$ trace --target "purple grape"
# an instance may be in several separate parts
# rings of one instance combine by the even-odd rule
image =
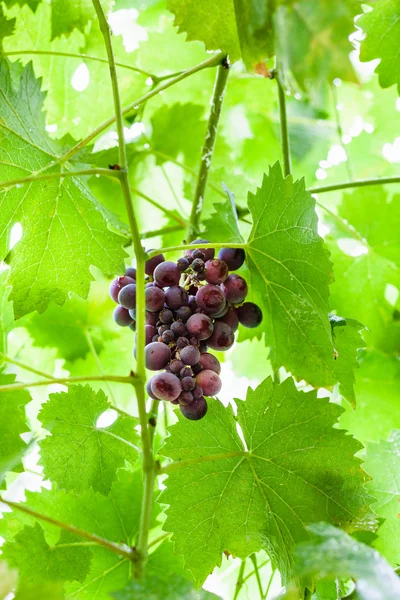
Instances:
[[[196,363],[196,364],[192,366],[193,373],[196,375],[203,369],[202,365],[200,363]]]
[[[146,384],[146,391],[149,397],[153,399],[158,400],[158,399],[154,394],[152,391],[151,386],[153,377],[148,380]]]
[[[186,366],[182,368],[179,374],[180,378],[182,379],[186,377],[193,377],[194,374],[192,370],[189,366]]]
[[[232,346],[234,342],[234,334],[231,328],[225,323],[218,321],[216,321],[214,325],[214,330],[212,335],[207,341],[209,347],[215,350],[224,351],[228,350]]]
[[[219,318],[218,317],[218,322],[222,322],[225,323],[230,326],[233,332],[235,332],[238,328],[239,323],[238,312],[235,308],[231,308],[226,314]]]
[[[180,405],[180,410],[182,415],[186,418],[190,420],[199,420],[205,416],[208,408],[207,403],[204,397],[199,398],[194,400],[190,404],[186,405]]]
[[[221,284],[221,289],[225,296],[227,301],[234,304],[238,304],[244,301],[246,297],[248,291],[248,287],[246,281],[240,276],[236,274],[230,274],[227,278],[224,283]]]
[[[193,270],[197,272],[203,271],[205,266],[205,264],[203,260],[199,258],[195,258],[197,259],[193,260],[192,265],[191,265]]]
[[[195,346],[197,349],[199,346],[199,341],[198,339],[194,337],[190,337],[189,341],[190,345]]]
[[[214,319],[219,319],[224,316],[225,316],[228,311],[229,311],[230,307],[230,306],[227,302],[226,304],[222,310],[214,315],[212,315]]]
[[[128,267],[125,272],[125,276],[132,278],[134,280],[136,280],[136,268],[132,267]]]
[[[201,354],[207,352],[208,348],[207,344],[204,341],[199,344],[199,349]]]
[[[176,285],[168,288],[165,294],[165,299],[166,303],[172,310],[176,310],[183,306],[183,305],[187,305],[188,301],[188,295],[185,289],[180,286]]]
[[[218,258],[224,261],[228,266],[229,270],[234,271],[238,269],[243,265],[245,258],[245,251],[241,248],[222,248],[218,254]]]
[[[163,325],[165,324],[158,326],[158,333],[161,337],[162,336],[164,332],[170,329],[168,325]]]
[[[145,289],[145,298],[146,310],[153,312],[159,312],[164,307],[165,295],[162,289],[153,286],[149,288]]]
[[[193,346],[189,345],[181,350],[180,354],[180,358],[186,366],[187,365],[192,366],[199,362],[200,357],[200,353],[198,349]]]
[[[170,364],[170,366],[171,372],[177,375],[181,373],[180,372],[184,367],[184,363],[180,360],[173,360]]]
[[[114,310],[113,316],[114,320],[117,325],[122,327],[126,327],[132,324],[133,320],[130,315],[128,310],[127,309],[122,307],[123,306],[117,306]]]
[[[211,319],[207,315],[196,313],[189,318],[186,324],[189,333],[200,340],[205,340],[209,338],[213,331],[214,326]]]
[[[165,257],[161,254],[156,256],[155,256],[147,260],[145,264],[145,273],[150,276],[152,276],[156,267],[161,263],[165,262]],[[151,253],[152,250],[147,251]]]
[[[165,344],[161,342],[152,342],[145,347],[145,353],[146,367],[150,370],[156,371],[164,368],[171,358],[171,352],[169,347]]]
[[[218,374],[219,375],[221,371],[221,367],[220,363],[217,358],[213,355],[209,353],[205,352],[200,355],[199,363],[204,370],[211,370]]]
[[[199,259],[203,261],[205,260],[205,255],[200,249],[196,249],[192,251],[192,255],[191,255],[194,260],[197,259]]]
[[[130,329],[135,332],[136,330],[136,322],[134,321],[132,321],[129,326]]]
[[[206,278],[206,270],[204,269],[200,269],[196,274],[196,278],[200,281],[204,281]]]
[[[160,373],[156,375],[152,378],[151,388],[153,393],[158,399],[166,401],[173,401],[178,398],[182,391],[181,383],[178,377],[171,373],[166,372],[164,373]]]
[[[133,320],[136,320],[136,308],[129,310],[129,314]]]
[[[194,399],[193,394],[189,391],[183,391],[180,395],[178,399],[179,399],[179,404],[181,405],[185,405],[185,406],[191,403]]]
[[[214,396],[218,394],[221,389],[222,385],[221,379],[218,374],[211,370],[206,369],[200,372],[197,376],[197,382],[203,389],[204,395],[209,396]]]
[[[194,313],[198,307],[197,304],[195,295],[190,295],[188,299],[188,305],[191,310],[192,313]],[[196,287],[196,292],[194,293],[197,293],[197,289]]]
[[[173,322],[173,314],[171,310],[167,309],[164,308],[159,314],[159,318],[162,323],[165,324],[169,325],[170,324]]]
[[[121,289],[130,284],[135,284],[135,280],[130,277],[126,276],[121,276],[116,278],[112,281],[110,285],[109,292],[111,298],[114,302],[118,303],[118,296]]]
[[[203,396],[204,393],[202,387],[197,384],[195,388],[193,389],[192,393],[195,399],[198,399]]]
[[[185,346],[189,346],[189,340],[185,337],[179,337],[176,343],[176,346],[181,349],[187,347]]]
[[[152,342],[157,342],[161,341],[159,339],[160,336],[158,334],[156,335],[152,338]]]
[[[205,266],[206,268],[206,279],[208,283],[214,284],[218,285],[225,281],[229,273],[229,269],[227,264],[223,261],[218,259],[214,259],[206,262]]]
[[[175,338],[174,334],[171,330],[167,330],[161,336],[164,343],[167,344],[171,343]]]
[[[186,325],[184,324],[180,321],[176,321],[170,325],[170,328],[174,333],[177,337],[184,337],[186,336],[188,331]]]
[[[177,260],[177,265],[180,271],[183,272],[187,270],[190,264],[187,258],[183,257]]]
[[[237,309],[238,319],[242,325],[248,328],[254,328],[258,326],[262,321],[263,317],[261,309],[255,304],[251,302],[246,302]]]
[[[152,312],[146,311],[145,318],[146,324],[156,326],[159,318],[158,313],[154,313]]]
[[[132,283],[127,285],[122,288],[118,295],[118,300],[119,304],[125,308],[130,309],[136,309],[136,284]]]
[[[196,386],[196,382],[194,378],[190,377],[183,377],[181,381],[182,389],[185,391],[193,391]]]
[[[175,314],[177,319],[178,319],[185,323],[189,318],[191,316],[192,312],[189,306],[182,306],[177,309]]]
[[[204,255],[204,259],[205,261],[210,260],[214,258],[215,252],[214,248],[201,248],[200,245],[206,243],[206,244],[211,243],[207,240],[203,239],[197,239],[190,243],[196,246],[196,249],[199,249]],[[192,254],[193,251],[188,250],[187,253]]]
[[[223,310],[226,304],[226,299],[223,292],[219,286],[214,285],[210,284],[206,284],[198,290],[196,296],[196,300],[198,307],[206,311],[208,314],[213,315],[218,313]]]
[[[160,286],[165,287],[173,286],[179,284],[181,273],[179,269],[175,263],[169,261],[165,261],[157,265],[154,271],[154,276],[155,280]]]
[[[153,337],[157,335],[157,328],[152,325],[146,325],[145,328],[145,344],[147,345],[151,343],[153,339]]]

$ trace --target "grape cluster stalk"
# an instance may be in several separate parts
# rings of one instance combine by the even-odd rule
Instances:
[[[166,261],[164,255],[160,254],[151,258],[146,262],[145,271],[148,278],[145,291],[146,313],[145,335],[146,339],[145,356],[147,370],[160,371],[147,382],[147,393],[153,399],[166,401],[179,405],[182,415],[191,420],[199,420],[207,414],[207,397],[217,396],[223,386],[220,377],[221,367],[219,359],[207,350],[225,351],[233,346],[235,332],[240,324],[249,328],[257,327],[262,322],[262,312],[256,304],[245,301],[248,291],[246,280],[236,273],[229,273],[239,269],[245,261],[245,251],[240,248],[222,248],[215,259],[215,249],[201,247],[207,240],[199,239],[192,242],[195,247],[175,262]],[[110,296],[118,304],[114,312],[114,321],[121,326],[136,330],[136,269],[130,266],[123,275],[113,280],[110,286]]]

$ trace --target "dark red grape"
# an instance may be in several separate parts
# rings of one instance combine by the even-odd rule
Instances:
[[[158,399],[166,401],[172,401],[178,398],[182,391],[181,383],[178,377],[171,373],[166,372],[164,373],[160,373],[156,375],[152,378],[151,388],[153,393]]]
[[[186,324],[187,328],[190,334],[194,336],[200,340],[205,340],[209,338],[213,331],[214,326],[211,319],[207,315],[196,313],[189,318]]]
[[[224,261],[228,266],[229,270],[234,271],[238,269],[243,265],[245,258],[245,251],[241,248],[222,248],[218,254],[218,258]]]
[[[214,330],[212,336],[207,340],[207,344],[213,349],[223,351],[227,350],[233,345],[234,341],[234,334],[231,328],[225,323],[218,321],[216,321],[214,325]]]
[[[204,261],[199,258],[196,258],[192,263],[192,269],[197,272],[199,272],[203,270],[205,266],[205,265]]]
[[[192,366],[199,362],[200,357],[200,353],[198,349],[193,346],[189,345],[182,349],[180,353],[180,358],[186,366],[187,365]]]
[[[122,288],[118,295],[118,300],[119,304],[125,308],[130,309],[136,309],[136,284],[132,283],[127,285]]]
[[[196,298],[197,306],[206,311],[208,314],[213,315],[219,313],[225,307],[226,303],[226,299],[223,292],[219,286],[214,285],[210,284],[206,284],[197,291]]]
[[[188,301],[188,295],[185,289],[180,286],[176,285],[168,288],[165,294],[165,299],[166,303],[172,310],[176,310],[183,306],[183,305],[187,305]]]
[[[203,253],[205,258],[204,259],[205,261],[210,260],[214,258],[215,252],[214,248],[200,248],[201,244],[207,243],[208,245],[209,241],[208,240],[202,239],[197,239],[190,243],[196,246],[196,249],[198,249]],[[194,251],[186,251],[191,254]]]
[[[204,281],[206,278],[206,270],[204,269],[200,269],[196,274],[196,278],[200,281]]]
[[[199,420],[205,416],[208,408],[207,403],[204,397],[200,397],[200,398],[193,400],[190,404],[186,405],[180,405],[180,410],[182,415],[186,418],[190,420]]]
[[[187,346],[189,346],[189,340],[185,337],[180,337],[177,339],[176,346],[179,348],[184,348]]]
[[[176,321],[170,325],[170,328],[174,333],[177,337],[184,337],[186,336],[188,331],[186,325],[184,324],[180,321]]]
[[[183,257],[177,260],[177,265],[180,271],[182,272],[187,270],[190,264],[187,258]]]
[[[211,370],[218,374],[219,375],[221,371],[221,367],[220,363],[217,358],[213,355],[209,353],[205,352],[200,355],[199,363],[204,370]]]
[[[118,295],[122,288],[130,284],[134,284],[135,280],[130,277],[126,276],[121,276],[116,278],[112,281],[110,285],[109,292],[110,296],[114,302],[118,303]]]
[[[166,331],[170,329],[171,328],[167,325],[163,325],[165,324],[158,326],[158,334],[161,336]]]
[[[203,389],[204,395],[209,396],[215,396],[221,390],[222,384],[221,380],[218,374],[211,370],[206,369],[197,374],[197,382]]]
[[[227,302],[226,304],[222,310],[214,315],[212,315],[214,319],[219,319],[225,315],[229,310],[230,308],[230,306]]]
[[[182,306],[177,309],[175,314],[177,319],[178,319],[185,323],[188,319],[191,316],[192,312],[189,306]]]
[[[159,314],[159,318],[162,323],[168,325],[172,323],[173,319],[173,314],[171,310],[167,309],[164,308]]]
[[[190,345],[195,346],[197,349],[199,346],[199,340],[196,338],[192,336],[189,340]]]
[[[165,295],[162,289],[155,287],[152,287],[145,289],[145,298],[146,310],[153,312],[159,312],[164,307]]]
[[[180,378],[182,379],[186,377],[193,377],[194,374],[192,370],[189,366],[186,366],[182,368],[179,374]]]
[[[173,360],[170,364],[170,366],[171,372],[177,375],[181,372],[180,371],[184,368],[184,363],[180,360]]]
[[[157,328],[152,325],[146,325],[145,328],[145,344],[147,345],[151,343],[153,339],[153,337],[157,335]]]
[[[154,376],[148,380],[146,384],[146,391],[150,398],[157,400],[159,399],[154,395],[154,394],[151,388],[152,380]]]
[[[146,323],[147,324],[155,326],[157,325],[158,319],[159,318],[158,313],[154,313],[152,312],[146,311],[145,319]]]
[[[145,264],[145,273],[150,276],[152,276],[156,267],[161,263],[165,261],[165,257],[161,254],[156,256],[155,256],[147,260]],[[151,250],[147,251],[151,253]]]
[[[130,315],[128,310],[124,308],[121,306],[117,306],[114,310],[113,317],[116,324],[122,327],[126,327],[132,324],[133,320]]]
[[[169,347],[165,344],[161,342],[152,342],[145,347],[145,353],[146,367],[150,370],[156,371],[164,368],[171,358],[171,352]]]
[[[225,323],[230,326],[233,332],[237,330],[239,323],[238,312],[235,308],[231,308],[226,314],[219,318],[218,317],[218,322],[222,322]]]
[[[221,284],[227,277],[229,273],[229,269],[227,264],[223,261],[218,259],[214,259],[206,262],[205,266],[206,270],[206,279],[208,283],[215,284]]]
[[[190,295],[188,301],[188,305],[192,312],[193,313],[195,312],[198,307],[197,308],[197,304],[196,299],[194,295]],[[196,294],[197,292],[197,287],[195,292]]]
[[[128,267],[125,272],[125,276],[132,278],[134,280],[136,280],[136,268],[132,267]]]
[[[254,328],[258,326],[262,321],[263,317],[261,309],[255,304],[251,302],[246,302],[237,309],[238,319],[242,325],[248,328]]]
[[[164,343],[167,344],[171,343],[175,338],[174,334],[171,330],[167,330],[161,336]]]
[[[166,261],[161,263],[155,268],[154,273],[154,277],[156,282],[163,287],[167,287],[177,285],[179,284],[181,273],[175,262]]]
[[[240,276],[236,274],[230,274],[225,281],[221,284],[221,288],[225,296],[227,301],[234,304],[238,304],[244,301],[246,297],[248,291],[248,287],[246,281]]]
[[[194,399],[193,394],[189,391],[183,391],[180,395],[178,399],[179,399],[179,404],[182,405],[186,405],[190,404],[193,400]]]
[[[194,378],[190,377],[184,377],[181,381],[182,389],[185,391],[193,391],[196,386],[196,382]]]
[[[196,385],[192,392],[195,399],[198,399],[203,396],[203,392],[204,394],[202,387],[198,385]]]
[[[194,260],[197,259],[199,259],[203,261],[205,260],[205,255],[200,249],[196,249],[192,251],[192,255],[191,255]]]

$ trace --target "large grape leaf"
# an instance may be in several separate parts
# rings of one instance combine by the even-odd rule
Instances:
[[[399,53],[400,25],[400,0],[379,0],[373,4],[373,10],[366,13],[357,21],[357,27],[360,27],[366,35],[365,39],[361,43],[360,59],[367,62],[378,58],[382,59],[375,70],[379,77],[379,82],[382,88],[387,88],[396,83],[400,92],[400,76]]]
[[[209,218],[203,220],[203,224],[205,229],[204,235],[211,241],[220,241],[233,243],[238,242],[242,243],[243,239],[240,232],[236,206],[235,205],[235,199],[233,194],[225,185],[224,187],[226,194],[226,201],[213,204],[213,212]]]
[[[384,521],[378,531],[378,536],[374,543],[374,545],[392,565],[400,565],[400,528],[399,509],[400,487],[400,430],[394,430],[387,441],[382,440],[378,443],[367,443],[367,452],[365,464],[365,469],[372,479],[368,484],[368,488],[371,494],[377,500],[371,507]]]
[[[343,409],[323,399],[317,399],[314,391],[307,393],[297,391],[291,378],[278,385],[269,378],[253,391],[249,389],[246,402],[239,401],[237,418],[217,401],[212,401],[206,418],[198,423],[184,422],[182,417],[172,428],[161,453],[175,461],[165,482],[167,489],[161,494],[160,501],[169,504],[164,529],[172,532],[176,552],[184,556],[186,566],[200,584],[214,567],[221,564],[221,556],[224,549],[242,558],[264,547],[279,567],[283,580],[287,580],[291,567],[293,545],[309,537],[305,527],[310,520],[323,519],[341,525],[354,524],[365,514],[368,497],[363,488],[365,476],[354,453],[362,447],[358,442],[333,426]],[[236,421],[242,427],[246,448],[237,432]]]
[[[358,358],[359,350],[365,346],[362,334],[363,326],[357,321],[350,319],[346,319],[346,325],[342,327],[335,327],[333,331],[335,348],[337,352],[337,356],[335,362],[335,371],[340,382],[339,389],[341,394],[355,407],[356,402],[356,397],[354,389],[355,379],[355,370],[359,368]]]
[[[31,399],[30,394],[25,390],[16,390],[14,391],[2,391],[0,394],[0,484],[1,484],[7,471],[12,470],[21,470],[21,466],[20,462],[23,455],[27,448],[27,445],[20,435],[29,431],[25,413],[25,406]],[[15,375],[10,375],[0,374],[0,385],[7,385],[15,382]]]
[[[42,313],[52,301],[63,305],[69,292],[73,291],[82,297],[87,296],[91,279],[90,266],[94,265],[106,272],[122,272],[124,252],[122,246],[122,238],[108,230],[108,217],[82,182],[78,178],[69,177],[62,179],[39,181],[0,190],[1,219],[0,258],[7,256],[9,231],[15,223],[20,222],[23,230],[21,242],[17,243],[7,257],[11,270],[9,281],[13,288],[10,297],[14,304],[14,311],[17,318],[35,310]],[[69,167],[56,165],[61,148],[45,134],[42,107],[44,95],[40,90],[40,81],[35,78],[30,64],[21,73],[18,87],[14,87],[13,74],[18,69],[3,59],[0,63],[0,179],[4,181],[21,178],[39,172],[57,173]]]
[[[96,16],[91,0],[74,0],[74,2],[70,2],[67,0],[53,0],[51,4],[52,14],[51,25],[52,23],[52,39],[64,34],[67,36],[76,28],[84,33],[84,29],[89,20]]]
[[[15,593],[14,600],[36,600],[40,598],[44,600],[64,600],[65,596],[64,595],[62,582],[48,582],[34,583],[24,580],[19,582],[18,587]]]
[[[88,385],[70,387],[69,391],[50,395],[50,400],[43,407],[39,414],[39,419],[51,434],[40,442],[41,460],[46,476],[62,488],[83,491],[92,486],[94,490],[107,494],[116,475],[116,470],[124,465],[125,461],[135,463],[138,457],[138,436],[134,429],[137,423],[135,417],[119,416],[109,427],[97,427],[97,421],[101,415],[111,407],[104,393],[100,389],[96,394]]]
[[[296,551],[296,573],[300,575],[310,575],[323,578],[328,577],[354,578],[356,582],[357,597],[361,600],[397,600],[400,595],[400,580],[387,562],[377,551],[362,543],[358,542],[346,533],[326,523],[316,523],[308,527],[309,531],[314,535],[314,539],[299,545]]]

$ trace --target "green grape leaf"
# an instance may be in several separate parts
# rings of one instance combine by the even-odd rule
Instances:
[[[310,575],[323,578],[330,577],[350,577],[356,579],[356,592],[360,600],[396,600],[400,594],[400,580],[387,562],[377,551],[362,543],[358,542],[346,533],[326,523],[316,523],[308,527],[310,533],[314,535],[314,539],[299,545],[296,550],[296,573],[303,576]]]
[[[83,32],[85,27],[89,20],[93,18],[95,14],[91,0],[74,0],[74,2],[70,2],[67,0],[53,0],[51,4],[52,14],[51,22],[52,26],[52,39],[53,39],[64,34],[67,36],[76,28]]]
[[[364,328],[362,324],[357,321],[350,319],[345,319],[345,326],[342,326],[333,328],[334,344],[337,354],[335,362],[335,372],[340,383],[339,388],[341,394],[355,407],[356,401],[356,396],[354,391],[355,377],[355,371],[359,366],[358,359],[358,351],[365,346],[361,332]]]
[[[172,532],[176,552],[184,556],[186,566],[192,573],[197,583],[202,583],[215,566],[220,564],[223,550],[243,558],[263,547],[278,565],[284,582],[290,574],[293,546],[309,536],[304,526],[312,519],[325,519],[343,526],[351,521],[353,525],[365,514],[368,496],[363,489],[365,477],[354,454],[362,447],[358,442],[333,426],[343,409],[323,399],[317,399],[315,391],[304,393],[297,390],[291,377],[278,386],[269,378],[254,390],[249,389],[246,402],[239,401],[237,418],[217,401],[211,402],[207,418],[200,422],[189,423],[182,418],[172,428],[161,453],[175,461],[168,469],[167,489],[161,494],[160,501],[169,504],[164,530]],[[236,429],[236,421],[241,426],[246,446],[246,451]]]
[[[21,471],[21,459],[27,448],[27,444],[22,439],[20,435],[29,431],[25,413],[25,406],[31,399],[30,394],[25,390],[12,390],[0,392],[0,484],[1,484],[7,471],[14,470]],[[15,382],[15,375],[10,375],[0,374],[0,385],[7,385]]]
[[[18,568],[20,575],[32,581],[40,581],[44,579],[59,581],[83,581],[89,571],[92,554],[91,549],[81,546],[74,547],[70,545],[79,542],[80,538],[66,531],[62,531],[58,543],[52,546],[46,542],[43,529],[37,522],[33,527],[25,526],[23,530],[19,532],[12,542],[6,542],[2,549],[2,554],[11,566]]]
[[[332,267],[322,241],[317,232],[317,219],[314,199],[305,189],[303,180],[293,182],[292,177],[283,177],[280,166],[277,162],[264,177],[261,188],[254,194],[249,194],[248,203],[253,219],[253,227],[248,240],[246,251],[248,270],[248,280],[253,296],[264,312],[262,327],[267,345],[271,347],[270,359],[275,367],[283,366],[297,378],[305,380],[315,386],[332,386],[337,380],[334,363],[332,337],[328,317],[328,285],[332,278]]]
[[[9,281],[13,288],[10,297],[14,304],[16,319],[35,310],[42,313],[52,301],[63,305],[70,290],[83,297],[88,295],[90,282],[93,278],[89,270],[92,264],[107,272],[122,272],[125,253],[122,247],[122,238],[109,230],[105,213],[82,182],[78,178],[69,178],[32,182],[23,186],[4,188],[0,191],[1,227],[3,234],[0,240],[0,259],[6,256],[11,268]],[[18,90],[13,85],[12,74],[14,68],[3,59],[0,64],[0,138],[2,142],[0,152],[0,180],[22,178],[38,171],[60,172],[61,167],[56,165],[58,145],[45,134],[42,104],[44,95],[40,90],[40,81],[35,79],[31,65],[26,67],[21,74]],[[23,229],[22,241],[16,244],[8,255],[8,238],[11,227],[19,221]]]
[[[17,6],[22,7],[25,5],[29,6],[30,9],[34,12],[35,12],[38,6],[41,2],[41,0],[4,0],[7,7],[12,7],[15,5],[19,5]]]
[[[378,537],[374,542],[374,546],[391,564],[396,565],[400,564],[400,549],[399,545],[400,533],[399,505],[400,491],[400,430],[394,430],[387,441],[382,440],[378,443],[368,443],[365,464],[365,470],[372,477],[372,481],[368,483],[368,489],[376,501],[371,507],[384,521],[378,531]]]
[[[243,60],[246,66],[250,71],[254,69],[254,65],[266,59],[265,58],[273,54],[274,45],[273,22],[272,24],[273,9],[271,3],[267,0],[233,0],[235,11],[236,23],[240,47]]]
[[[373,10],[364,14],[361,18],[357,20],[357,27],[361,28],[366,36],[361,43],[360,60],[367,62],[375,59],[380,58],[380,62],[375,71],[379,76],[379,82],[382,88],[387,88],[396,83],[400,94],[400,71],[398,51],[400,32],[400,0],[379,0],[373,4]]]
[[[41,454],[41,460],[46,476],[62,488],[71,489],[82,492],[90,487],[104,494],[108,493],[117,471],[127,461],[134,465],[138,456],[138,437],[134,429],[137,423],[136,419],[132,417],[118,416],[112,425],[105,427],[98,427],[97,422],[100,416],[111,407],[104,393],[100,390],[96,393],[87,385],[70,387],[69,391],[50,395],[50,400],[43,407],[39,414],[39,419],[51,434],[39,443]]]
[[[14,600],[36,600],[40,598],[44,600],[64,600],[65,596],[64,597],[63,584],[61,583],[48,582],[36,583],[32,583],[24,580],[19,582],[18,588],[15,593]]]
[[[209,218],[203,220],[203,224],[205,229],[204,235],[211,241],[220,241],[232,243],[237,242],[243,243],[243,239],[240,232],[234,194],[223,184],[224,189],[227,197],[225,201],[216,203],[212,206],[214,211]]]
[[[16,18],[9,19],[4,15],[4,11],[2,5],[0,5],[0,40],[1,40],[5,37],[12,35],[15,27]]]

